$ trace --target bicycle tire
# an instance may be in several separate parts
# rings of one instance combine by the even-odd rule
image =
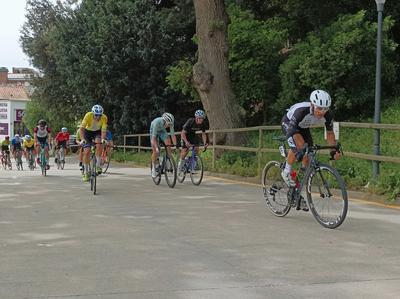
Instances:
[[[281,162],[275,161],[269,161],[265,166],[262,173],[262,184],[264,197],[266,204],[269,209],[275,216],[282,217],[286,216],[289,212],[291,208],[290,201],[288,195],[289,188],[281,176],[282,166]]]
[[[46,165],[47,163],[46,158],[44,153],[44,149],[41,153],[41,166],[42,174],[43,176],[47,176],[47,172]]]
[[[152,177],[152,179],[155,184],[155,185],[159,185],[161,180],[161,172],[159,171],[157,171],[157,175],[156,177]],[[152,171],[153,164],[152,160],[150,166],[150,171]],[[158,166],[161,167],[161,166],[162,165]]]
[[[332,229],[339,227],[344,221],[346,217],[348,209],[348,200],[347,193],[344,181],[336,169],[329,165],[320,163],[317,169],[311,171],[307,179],[307,199],[309,207],[315,219],[324,227]],[[318,199],[315,195],[317,191],[321,195]],[[338,211],[335,216],[331,216],[334,210]],[[333,210],[332,205],[340,208],[334,209]],[[328,209],[324,209],[324,208],[331,203]]]
[[[106,159],[103,165],[104,166],[105,164],[105,170],[104,168],[103,173],[104,175],[107,171],[109,167],[111,158],[111,149],[107,155],[106,154]]]
[[[204,172],[203,167],[203,162],[201,156],[196,155],[191,159],[195,159],[192,162],[191,168],[192,168],[193,164],[196,169],[191,169],[190,170],[190,177],[193,184],[197,186],[201,184],[203,177]],[[198,172],[199,176],[197,180],[196,179],[196,175]],[[195,167],[199,166],[199,170]]]
[[[177,170],[177,179],[179,183],[183,183],[185,180],[187,172],[187,165],[186,161],[187,158],[181,162],[184,163],[182,170],[184,171],[181,171],[178,166]]]
[[[177,173],[175,161],[173,158],[168,155],[166,155],[165,158],[164,166],[165,174],[164,172],[165,178],[167,183],[170,188],[174,188],[175,185],[177,180]],[[172,173],[172,178],[169,177],[169,174]]]

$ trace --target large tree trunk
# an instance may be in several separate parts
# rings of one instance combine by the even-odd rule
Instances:
[[[220,129],[241,127],[243,125],[242,118],[241,108],[236,101],[234,93],[232,89],[229,75],[228,60],[229,49],[227,39],[227,35],[228,17],[225,8],[224,0],[193,0],[195,9],[196,19],[196,33],[198,41],[198,60],[193,69],[193,75],[194,85],[200,96],[203,105],[209,120],[211,129]],[[238,134],[227,134],[226,143],[243,143],[243,137]],[[225,138],[222,134],[220,137]],[[222,138],[218,138],[220,142]]]

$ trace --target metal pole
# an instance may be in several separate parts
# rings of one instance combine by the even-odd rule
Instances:
[[[257,173],[258,177],[261,177],[261,169],[262,151],[261,151],[263,143],[263,132],[262,128],[259,128],[259,140],[257,156],[258,156],[258,166]]]
[[[382,29],[382,22],[383,8],[383,4],[377,4],[378,18],[377,46],[376,63],[376,73],[375,96],[375,104],[374,123],[380,123],[381,119],[380,115],[381,89],[381,51]],[[380,129],[375,129],[374,136],[374,155],[380,155]],[[374,179],[378,178],[379,172],[379,161],[373,161],[373,169],[372,174]]]
[[[141,151],[141,135],[139,135],[138,138],[138,153],[142,152]]]

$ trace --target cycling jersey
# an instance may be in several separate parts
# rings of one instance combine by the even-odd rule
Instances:
[[[39,127],[41,126],[38,126],[34,128],[34,132],[38,138],[45,138],[47,137],[50,132],[51,134],[51,130],[50,128],[46,126],[42,129],[42,128]]]
[[[303,103],[298,103],[290,107],[288,111],[282,120],[282,125],[285,125],[288,138],[292,136],[296,133],[303,129],[307,129],[314,125],[325,124],[327,131],[333,131],[333,119],[329,110],[326,114],[320,119],[314,116],[311,105],[311,102],[301,102]]]
[[[68,132],[64,133],[63,132],[60,132],[56,135],[55,139],[56,141],[61,142],[69,141],[69,138],[70,136]]]
[[[168,134],[166,129],[164,126],[165,122],[163,118],[161,117],[157,117],[159,118],[155,118],[151,123],[150,130],[150,139],[159,137],[160,138],[164,141],[167,139],[168,135],[172,136],[173,134],[174,136],[174,128],[172,124],[170,127],[170,131]]]
[[[107,124],[108,120],[106,115],[102,114],[99,120],[95,120],[94,117],[94,113],[92,112],[87,112],[83,119],[81,125],[84,128],[88,131],[99,131],[101,128],[101,131],[106,131],[107,129]]]
[[[206,129],[206,126],[204,120],[201,124],[197,124],[195,120],[195,118],[189,118],[186,122],[183,127],[183,129],[186,133],[187,140],[192,144],[197,144],[201,143],[199,141],[198,135],[196,135],[197,130],[198,131],[202,131],[204,133]]]
[[[76,141],[77,143],[81,141],[80,134],[80,129],[78,129],[76,133]]]
[[[107,130],[106,136],[106,140],[108,141],[112,141],[113,136],[110,130]]]
[[[3,140],[0,145],[1,147],[1,151],[8,151],[9,149],[10,141],[8,140]]]
[[[26,148],[32,148],[34,145],[34,141],[32,138],[30,141],[24,140],[23,143],[23,147]]]

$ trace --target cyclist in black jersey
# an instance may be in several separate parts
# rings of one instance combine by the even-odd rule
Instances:
[[[336,145],[336,142],[333,130],[333,118],[331,113],[329,110],[332,101],[330,96],[326,91],[320,90],[314,90],[310,96],[310,101],[298,103],[290,107],[282,120],[282,129],[287,138],[289,149],[287,158],[285,168],[282,172],[282,177],[289,186],[295,186],[295,183],[291,176],[292,164],[297,161],[302,161],[303,166],[307,166],[308,160],[303,151],[304,146],[306,142],[309,146],[313,145],[313,141],[310,130],[311,125],[324,124],[327,131],[327,140],[329,145]],[[336,152],[331,153],[335,160],[340,159],[340,152]]]
[[[200,139],[196,134],[196,131],[201,131],[202,140],[205,147],[209,146],[208,145],[207,140],[206,127],[204,121],[206,116],[204,110],[197,110],[195,113],[195,117],[189,118],[184,125],[181,134],[181,144],[182,148],[178,165],[178,170],[182,170],[183,162],[187,154],[190,146],[193,145],[196,147],[196,153],[198,154]]]

